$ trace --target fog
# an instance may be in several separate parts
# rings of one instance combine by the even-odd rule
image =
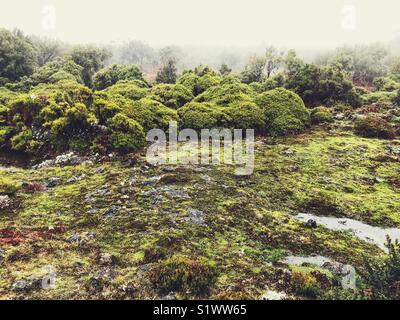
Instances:
[[[181,48],[186,65],[202,63],[216,65],[223,61],[231,61],[231,65],[240,67],[251,54],[263,52],[266,46],[273,45],[281,49],[295,48],[306,59],[314,56],[319,52],[339,46],[380,42],[389,45],[400,47],[400,21],[397,16],[400,11],[400,0],[331,0],[327,1],[315,0],[142,0],[116,0],[110,1],[88,0],[29,0],[1,0],[0,27],[11,29],[17,28],[29,35],[37,35],[55,39],[72,44],[89,43],[116,46],[130,40],[140,40],[156,49],[166,45],[176,45]]]

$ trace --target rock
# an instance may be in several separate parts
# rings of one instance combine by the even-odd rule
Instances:
[[[52,188],[57,186],[61,184],[62,180],[60,177],[52,177],[50,178],[49,178],[47,182],[46,181],[45,185],[47,188]]]
[[[130,296],[133,296],[137,291],[137,289],[133,284],[129,283],[127,284],[121,285],[120,288],[121,291]]]
[[[189,199],[190,197],[188,193],[184,191],[176,189],[176,187],[170,186],[163,186],[163,187],[159,189],[159,190],[163,192],[168,196],[179,199]]]
[[[105,170],[105,168],[103,167],[98,167],[100,168],[96,168],[95,171],[96,174],[100,174],[104,172]]]
[[[295,151],[291,149],[287,149],[283,151],[282,154],[288,156],[294,155],[295,153]]]
[[[144,186],[153,186],[157,184],[157,183],[161,178],[161,176],[154,176],[156,177],[152,177],[148,179],[141,184]]]
[[[188,217],[185,218],[185,220],[191,223],[198,224],[203,224],[204,222],[205,215],[204,212],[201,211],[196,209],[190,208],[189,207],[188,213]]]
[[[310,219],[304,224],[306,228],[316,228],[317,226],[317,222],[315,220],[311,219]]]
[[[104,213],[104,216],[109,219],[111,219],[117,216],[121,213],[121,211],[126,209],[126,207],[122,206],[111,205]]]
[[[97,208],[93,208],[89,210],[88,209],[87,213],[93,215],[93,214],[97,214],[99,211],[99,209]]]
[[[117,272],[111,269],[107,268],[104,269],[96,272],[90,277],[90,278],[89,282],[90,286],[96,290],[101,291],[106,287],[110,285],[113,279],[117,276]]]
[[[282,292],[272,291],[274,290],[268,290],[268,291],[264,293],[261,297],[261,300],[283,300],[287,298],[287,297],[286,293]]]
[[[7,195],[1,196],[0,194],[0,209],[5,209],[11,206],[12,205],[12,201],[10,197]]]
[[[44,280],[40,277],[29,276],[31,277],[29,277],[25,279],[19,280],[13,283],[12,288],[15,291],[21,292],[22,291],[26,291],[24,292],[40,289],[42,288],[42,280]]]
[[[110,265],[114,264],[116,260],[115,256],[112,255],[108,253],[101,253],[99,259],[100,264],[106,265]]]
[[[334,114],[334,119],[337,120],[341,120],[345,119],[345,115],[343,113],[339,113],[335,115]]]
[[[32,167],[33,169],[37,169],[49,167],[54,166],[58,166],[75,165],[80,163],[83,162],[81,158],[76,155],[72,152],[65,154],[56,157],[55,159],[51,160],[47,160],[37,165]]]
[[[170,292],[168,295],[161,297],[161,300],[175,300],[177,299],[175,294],[174,292]]]
[[[75,243],[80,243],[81,241],[81,236],[79,234],[75,234],[71,236],[67,239],[68,242]]]
[[[75,176],[67,180],[67,183],[75,183],[80,181],[86,178],[86,174],[83,174],[79,176]]]

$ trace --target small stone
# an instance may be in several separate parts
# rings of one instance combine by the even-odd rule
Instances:
[[[316,220],[310,219],[305,223],[305,227],[308,228],[316,228],[317,226],[317,222],[315,221]]]
[[[100,260],[99,258],[100,264],[107,265],[112,265],[115,261],[115,257],[110,254],[106,253],[102,253],[101,255],[100,253]]]
[[[52,188],[57,186],[61,184],[62,180],[61,178],[57,177],[51,177],[45,184],[46,187],[48,188]]]
[[[185,218],[185,220],[191,223],[198,224],[203,224],[204,222],[204,216],[205,216],[204,212],[201,211],[196,209],[190,208],[189,207],[188,213],[188,217]]]
[[[120,290],[124,292],[126,294],[131,296],[135,294],[137,290],[137,289],[133,284],[129,283],[127,284],[123,284],[125,285],[120,286]]]
[[[159,176],[155,176],[157,177],[152,177],[148,179],[142,183],[145,186],[154,186],[159,181],[161,177]]]

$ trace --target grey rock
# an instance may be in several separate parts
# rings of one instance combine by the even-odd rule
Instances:
[[[306,228],[316,228],[317,226],[317,222],[315,220],[311,219],[310,219],[304,224]]]
[[[52,177],[50,178],[49,178],[47,182],[46,181],[45,185],[47,188],[52,188],[57,186],[61,184],[62,180],[60,177]]]
[[[204,222],[205,217],[205,213],[200,210],[192,208],[189,208],[188,213],[188,217],[185,218],[185,220],[191,223],[198,224],[203,224]]]
[[[19,292],[24,291],[24,292],[36,290],[42,288],[42,280],[44,280],[40,277],[29,276],[31,277],[29,277],[25,279],[19,280],[13,283],[12,288],[15,291]]]

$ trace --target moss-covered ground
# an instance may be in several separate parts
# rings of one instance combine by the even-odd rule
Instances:
[[[136,155],[134,161],[115,160],[105,162],[83,163],[73,166],[30,169],[0,167],[0,176],[18,184],[35,182],[45,185],[52,176],[60,179],[56,186],[28,193],[22,187],[12,198],[15,205],[0,210],[0,246],[4,257],[0,265],[0,299],[150,299],[167,297],[184,298],[259,299],[268,289],[284,292],[291,298],[324,298],[325,292],[335,292],[340,297],[345,294],[326,271],[310,267],[290,267],[278,262],[286,255],[323,255],[339,262],[362,268],[364,256],[370,257],[384,254],[380,249],[345,232],[334,232],[323,227],[307,228],[293,217],[298,211],[352,218],[377,226],[400,227],[399,156],[391,153],[388,145],[400,147],[400,141],[361,138],[342,130],[317,129],[295,137],[256,139],[255,172],[249,176],[235,176],[232,166],[149,166],[142,154]],[[16,281],[44,274],[46,266],[51,266],[56,274],[55,286],[49,289],[33,288],[18,290],[13,287]],[[201,212],[203,222],[197,223],[190,219],[192,212]],[[76,181],[66,182],[74,176]]]

